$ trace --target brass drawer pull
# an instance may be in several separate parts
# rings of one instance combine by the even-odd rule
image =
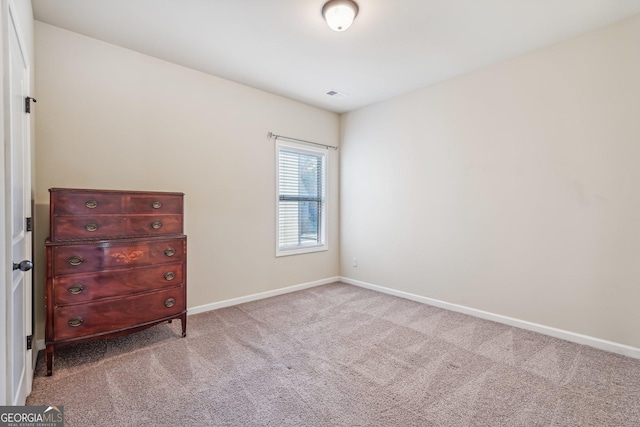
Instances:
[[[175,305],[176,300],[173,298],[169,298],[165,301],[165,305],[168,309],[169,308]]]
[[[174,256],[176,252],[174,248],[167,248],[164,252],[164,254],[168,257]]]
[[[84,321],[82,317],[77,317],[73,318],[68,321],[68,325],[71,327],[77,327],[83,324],[83,320]]]
[[[85,203],[85,206],[90,209],[95,209],[98,205],[97,201],[94,200],[90,200]]]
[[[151,227],[156,230],[160,229],[162,227],[162,223],[157,221],[151,224]]]
[[[155,209],[157,209],[161,208],[162,204],[160,201],[155,201],[152,203],[152,207]]]
[[[165,280],[170,281],[174,279],[175,277],[175,273],[170,271],[170,272],[165,273],[164,276]]]
[[[94,232],[98,229],[98,225],[94,223],[92,224],[90,224],[86,225],[85,229],[90,232]]]
[[[68,259],[68,263],[73,266],[77,266],[84,262],[84,260],[82,257],[78,256],[74,256]]]
[[[68,292],[73,295],[75,295],[79,294],[84,291],[84,286],[81,284],[74,284],[68,288]]]

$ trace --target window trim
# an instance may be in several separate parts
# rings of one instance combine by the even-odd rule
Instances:
[[[329,154],[327,149],[317,148],[309,146],[307,144],[276,140],[275,147],[275,226],[275,250],[275,256],[280,257],[301,254],[325,251],[329,250],[329,184]],[[324,185],[323,189],[324,197],[323,209],[324,227],[323,244],[316,245],[292,249],[281,249],[279,244],[280,228],[279,206],[280,202],[279,194],[280,182],[279,153],[282,148],[289,149],[297,152],[315,155],[322,155],[324,158]]]

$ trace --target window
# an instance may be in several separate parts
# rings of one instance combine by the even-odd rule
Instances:
[[[326,227],[326,186],[327,150],[309,148],[301,144],[287,143],[276,141],[277,235],[276,256],[283,256],[318,251],[327,250]]]

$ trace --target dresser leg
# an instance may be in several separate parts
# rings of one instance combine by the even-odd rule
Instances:
[[[182,334],[182,337],[186,337],[186,331],[187,317],[186,313],[185,313],[181,315]]]
[[[54,359],[54,346],[52,345],[47,345],[46,348],[46,356],[47,372],[47,376],[52,376],[53,363]]]

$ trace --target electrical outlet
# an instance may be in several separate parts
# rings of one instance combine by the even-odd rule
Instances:
[[[357,258],[353,258],[352,262],[352,266],[355,267],[359,266],[358,265],[358,261]]]

